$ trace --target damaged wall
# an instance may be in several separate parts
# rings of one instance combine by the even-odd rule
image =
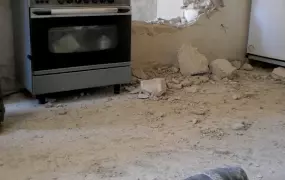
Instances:
[[[216,12],[208,19],[205,15],[201,16],[198,22],[191,26],[184,28],[177,28],[164,25],[157,25],[159,24],[150,25],[145,23],[137,22],[133,24],[133,37],[132,42],[133,52],[132,57],[134,66],[146,66],[150,64],[154,65],[159,64],[176,63],[177,59],[177,52],[183,43],[191,43],[198,48],[201,53],[205,54],[210,61],[219,58],[236,59],[240,59],[244,58],[246,47],[248,30],[250,6],[250,2],[247,0],[231,1],[233,0],[224,0],[225,7]]]

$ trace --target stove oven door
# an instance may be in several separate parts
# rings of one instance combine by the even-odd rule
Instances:
[[[31,35],[31,50],[32,54],[30,56],[32,63],[33,72],[36,74],[45,74],[84,70],[100,68],[105,68],[130,64],[131,44],[131,10],[127,8],[122,9],[114,8],[70,8],[66,9],[31,9],[30,33]]]

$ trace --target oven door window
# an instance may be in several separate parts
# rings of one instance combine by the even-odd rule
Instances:
[[[48,33],[49,43],[49,51],[56,54],[75,53],[90,52],[106,50],[114,49],[118,46],[117,27],[114,25],[108,25],[104,26],[83,26],[51,28]]]

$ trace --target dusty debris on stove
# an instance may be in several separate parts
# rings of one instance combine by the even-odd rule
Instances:
[[[154,78],[156,79],[146,80],[141,81],[141,90],[144,91],[148,92],[149,93],[154,96],[159,97],[166,93],[167,89],[166,82],[164,78]]]
[[[183,44],[181,48],[179,49],[178,54],[178,60],[180,68],[180,72],[184,75],[195,75],[204,74],[209,72],[209,63],[205,55],[199,53],[198,49],[193,47],[191,44]]]
[[[217,59],[210,63],[210,68],[212,72],[215,76],[216,77],[220,79],[226,78],[231,79],[235,77],[237,69],[233,66],[232,65],[228,60],[224,59]]]

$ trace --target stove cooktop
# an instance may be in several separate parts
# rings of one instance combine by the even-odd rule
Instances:
[[[76,6],[82,6],[86,7],[93,6],[130,6],[131,3],[130,0],[29,0],[30,4],[30,7],[35,7],[56,6],[65,7],[65,6],[69,7]]]

